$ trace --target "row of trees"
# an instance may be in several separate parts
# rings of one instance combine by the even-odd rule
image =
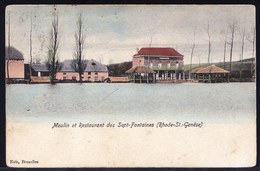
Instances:
[[[47,56],[46,65],[48,69],[50,72],[50,83],[53,84],[55,83],[56,75],[56,73],[60,70],[62,66],[60,62],[59,63],[58,52],[60,42],[59,21],[58,15],[59,14],[55,13],[54,14],[50,31],[49,39],[48,52]],[[82,13],[80,13],[78,17],[77,23],[77,29],[75,32],[75,48],[73,54],[74,54],[73,59],[71,63],[71,67],[79,74],[80,82],[82,82],[82,75],[87,66],[83,56],[84,44],[86,37],[84,31],[84,26]],[[29,45],[30,63],[29,68],[30,76],[29,81],[31,82],[32,71],[33,57],[32,52],[33,46],[32,48],[33,42],[32,43],[33,25],[33,21],[32,16],[31,14],[30,26]],[[9,70],[10,50],[10,24],[11,22],[10,17],[10,13],[8,13],[8,38],[7,59],[7,83],[9,83]],[[56,9],[54,6],[54,10],[56,11]]]
[[[57,71],[61,69],[61,64],[58,59],[59,39],[60,35],[59,30],[59,23],[58,14],[54,12],[54,15],[50,31],[50,40],[48,48],[48,53],[46,63],[48,69],[49,69],[51,82],[53,85]],[[77,29],[74,36],[75,38],[75,48],[73,54],[73,58],[71,65],[72,68],[79,74],[80,82],[82,82],[82,74],[86,68],[86,63],[84,60],[83,52],[84,50],[84,44],[86,37],[84,33],[84,26],[82,13],[80,13],[78,17],[77,23]],[[230,47],[229,64],[229,70],[232,71],[232,65],[231,65],[233,53],[234,41],[235,36],[238,29],[238,22],[234,20],[229,22],[227,30],[224,36],[224,53],[223,58],[224,64],[223,66],[226,70],[226,55],[227,45],[231,46]],[[239,31],[241,38],[241,67],[243,64],[243,60],[245,39],[252,44],[252,58],[254,58],[256,31],[255,25],[250,33],[246,34],[245,28],[240,28]],[[211,60],[212,38],[212,31],[210,23],[208,22],[204,29],[207,35],[208,49],[208,63],[209,65]],[[31,16],[30,39],[30,79],[31,77],[31,67],[33,59],[32,50],[32,42],[33,22]],[[196,45],[196,35],[194,29],[193,36],[193,40],[191,48],[190,63],[190,71],[192,68],[192,63],[195,49]],[[8,33],[8,47],[10,47],[10,12],[7,20],[9,20]],[[9,70],[7,64],[7,77],[9,78]],[[253,59],[252,61],[251,73],[253,71]],[[151,46],[152,38],[151,36],[151,41],[149,47]],[[53,10],[56,11],[55,5]]]
[[[62,66],[59,61],[58,58],[59,38],[59,23],[58,16],[56,13],[53,20],[50,35],[50,42],[48,48],[48,59],[46,64],[50,73],[50,80],[51,84],[54,84],[55,76],[56,78],[56,73],[60,70]],[[82,75],[87,66],[83,56],[85,38],[83,19],[82,13],[80,13],[78,17],[77,24],[77,29],[75,32],[75,40],[74,59],[72,60],[71,67],[76,71],[74,72],[78,72],[80,80],[81,83],[82,81]]]
[[[241,64],[240,69],[240,78],[243,66],[244,51],[245,39],[245,37],[247,41],[252,44],[252,56],[251,73],[253,77],[254,72],[253,63],[255,56],[254,57],[255,51],[256,31],[256,29],[254,25],[248,33],[246,33],[245,27],[243,27],[239,28],[238,22],[235,20],[233,20],[228,23],[228,27],[225,33],[224,34],[224,47],[223,64],[223,68],[226,69],[226,55],[227,45],[231,46],[230,47],[229,62],[229,69],[228,69],[231,73],[232,69],[232,61],[233,55],[234,41],[237,31],[239,32],[241,40],[241,51],[240,60]],[[208,52],[207,63],[210,64],[211,58],[212,40],[211,42],[212,37],[212,33],[210,24],[208,22],[204,29],[207,35],[208,48]],[[193,42],[191,46],[190,66],[190,71],[192,68],[192,61],[195,48],[196,45],[195,40],[195,29],[193,38],[194,36]]]

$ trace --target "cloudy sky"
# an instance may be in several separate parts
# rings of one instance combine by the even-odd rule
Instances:
[[[255,8],[251,5],[165,5],[55,5],[45,5],[23,6],[14,5],[6,7],[6,16],[10,15],[10,31],[11,39],[10,44],[16,48],[24,54],[25,62],[29,62],[29,44],[30,22],[32,15],[33,28],[32,32],[33,54],[33,58],[39,58],[43,62],[47,57],[50,30],[55,8],[59,16],[59,31],[60,37],[59,60],[72,59],[75,46],[75,40],[74,36],[76,29],[76,22],[80,11],[83,15],[84,19],[84,30],[86,36],[84,54],[85,59],[94,59],[105,64],[122,62],[132,60],[132,56],[136,53],[137,48],[148,47],[151,41],[151,47],[172,47],[184,55],[184,61],[187,65],[190,61],[191,48],[194,40],[196,44],[193,59],[194,63],[199,63],[207,62],[208,46],[208,37],[205,29],[209,22],[212,43],[211,62],[223,61],[224,43],[225,36],[230,37],[229,23],[235,21],[237,24],[235,35],[234,53],[233,60],[239,60],[241,56],[241,32],[245,28],[247,37],[252,37],[252,29],[255,25]],[[252,44],[245,39],[244,59],[252,57]],[[6,41],[8,33],[8,17],[6,17]],[[227,46],[226,56],[229,58],[230,46]]]

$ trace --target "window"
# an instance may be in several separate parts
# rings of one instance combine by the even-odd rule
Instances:
[[[96,75],[99,73],[95,72],[95,76]]]
[[[167,64],[167,68],[170,68],[171,65],[170,60]]]
[[[76,76],[72,76],[72,80],[76,80]]]
[[[158,68],[161,68],[162,67],[162,63],[160,63],[162,62],[158,63]]]
[[[95,76],[95,81],[98,81],[98,76]]]
[[[66,75],[65,71],[63,74],[64,75]]]
[[[150,68],[154,67],[153,66],[153,62],[150,63]]]
[[[91,75],[91,72],[88,72],[88,75]]]
[[[88,75],[88,82],[91,78],[90,75],[89,77]]]

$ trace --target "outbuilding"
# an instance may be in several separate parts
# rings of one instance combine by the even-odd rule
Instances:
[[[12,47],[6,47],[5,60],[5,77],[11,79],[24,79],[24,59],[23,55],[20,51],[15,48],[11,46]]]
[[[156,82],[155,77],[156,72],[145,66],[136,66],[126,71],[127,75],[128,73],[131,81],[131,82],[138,83],[154,83]]]
[[[211,83],[220,82],[229,82],[229,74],[230,72],[214,65],[210,65],[210,66],[203,67],[196,69],[193,70],[192,73],[196,79],[200,82],[207,82]]]

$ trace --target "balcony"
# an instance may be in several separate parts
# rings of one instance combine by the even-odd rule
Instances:
[[[155,66],[149,67],[150,69],[155,70],[167,70],[165,71],[170,70],[183,70],[183,68],[184,70],[183,65],[179,65],[178,67],[174,66],[169,66],[171,67],[167,66],[160,66],[162,67]]]

